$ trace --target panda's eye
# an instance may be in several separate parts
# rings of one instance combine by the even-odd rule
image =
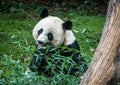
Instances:
[[[48,40],[52,41],[53,39],[54,38],[52,33],[48,33],[47,36],[48,36]]]
[[[41,30],[38,30],[38,35],[40,35],[43,31],[43,29],[39,29]]]

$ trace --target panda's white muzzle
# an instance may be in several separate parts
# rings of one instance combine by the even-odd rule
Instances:
[[[37,39],[37,43],[40,44],[44,44],[50,41],[48,40],[47,36],[43,35],[40,35]]]

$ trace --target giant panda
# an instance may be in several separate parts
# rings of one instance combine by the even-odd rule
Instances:
[[[65,22],[59,18],[54,16],[50,16],[48,13],[48,10],[45,8],[41,10],[40,16],[41,20],[36,24],[33,30],[33,36],[36,42],[36,47],[38,51],[36,52],[35,53],[30,64],[29,65],[29,71],[37,72],[41,73],[45,73],[47,76],[48,74],[52,75],[51,70],[51,68],[45,68],[48,64],[46,60],[47,57],[51,58],[51,56],[57,52],[59,49],[59,55],[66,57],[71,57],[71,58],[78,66],[80,63],[81,62],[85,62],[84,58],[82,58],[80,52],[80,48],[76,39],[72,31],[72,26],[73,26],[71,21],[65,21]],[[69,72],[65,69],[63,73],[67,74],[68,73],[73,75],[74,73],[77,69],[75,68],[71,68],[69,71]],[[63,62],[65,61],[59,61],[58,65]],[[72,50],[68,51],[66,51],[70,48]],[[68,47],[64,49],[63,49],[64,47]],[[59,71],[59,69],[57,68],[58,70],[56,71]],[[46,46],[47,49],[45,49]],[[57,60],[54,61],[57,62]],[[39,59],[38,57],[39,54]],[[53,49],[55,50],[52,50]],[[46,51],[47,50],[47,53]]]

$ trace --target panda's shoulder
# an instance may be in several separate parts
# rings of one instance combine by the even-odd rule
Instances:
[[[67,30],[66,33],[64,45],[71,45],[76,39],[72,31],[71,30]]]

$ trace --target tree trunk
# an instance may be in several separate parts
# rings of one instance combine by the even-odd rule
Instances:
[[[94,55],[94,57],[90,64],[89,68],[88,69],[84,75],[82,80],[80,84],[81,85],[116,85],[118,81],[120,82],[120,51],[117,49],[119,49],[120,39],[120,0],[110,0],[107,14],[106,19],[106,20],[103,31],[101,39],[99,44]]]

